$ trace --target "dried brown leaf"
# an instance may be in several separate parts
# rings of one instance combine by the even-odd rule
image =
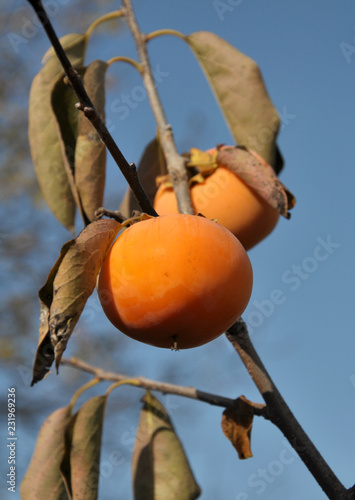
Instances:
[[[149,393],[143,398],[144,406],[141,412],[133,455],[132,468],[134,495],[134,500],[192,500],[198,498],[201,491],[195,480],[182,446],[176,434],[171,421],[163,405]]]
[[[51,93],[51,104],[53,112],[55,116],[58,129],[58,140],[61,146],[63,160],[66,160],[72,173],[74,172],[74,154],[76,145],[78,124],[78,119],[80,113],[75,106],[78,99],[75,93],[71,87],[61,75],[58,80],[54,83]],[[82,77],[86,68],[81,67],[76,70]]]
[[[55,116],[58,133],[58,139],[61,149],[63,165],[66,173],[68,182],[76,205],[79,209],[83,221],[86,224],[91,221],[85,215],[74,178],[75,167],[75,153],[77,144],[78,128],[78,123],[81,113],[76,109],[75,105],[78,99],[74,91],[65,81],[61,75],[54,85],[51,94],[51,101],[53,112]],[[83,76],[85,71],[85,67],[81,67],[76,69],[79,75]]]
[[[138,165],[138,173],[139,179],[150,201],[153,202],[157,188],[156,183],[156,178],[157,176],[166,174],[167,170],[163,154],[158,139],[154,139],[146,146]],[[120,205],[119,210],[124,216],[128,218],[132,216],[132,211],[136,210],[141,211],[137,201],[131,189],[129,187],[126,192],[123,200]]]
[[[254,412],[253,407],[247,399],[241,396],[229,407],[223,412],[221,425],[225,436],[229,439],[236,450],[240,459],[250,458],[253,456],[251,451],[250,444],[251,434]]]
[[[48,277],[46,284],[40,290],[41,313],[39,342],[34,364],[32,385],[42,379],[55,359],[57,370],[62,356],[72,332],[78,320],[87,300],[95,288],[97,276],[107,252],[121,227],[119,223],[113,220],[103,219],[89,224],[77,237],[66,244],[62,249],[60,256]]]
[[[196,56],[205,73],[219,103],[236,143],[254,150],[270,164],[274,166],[275,158],[275,143],[280,124],[280,118],[270,99],[257,63],[224,40],[213,33],[201,31],[190,34],[185,39]]]
[[[88,220],[93,221],[95,212],[98,208],[102,206],[105,182],[106,152],[106,148],[100,138],[98,133],[90,121],[86,118],[84,114],[80,113],[78,119],[77,139],[75,149],[75,183],[78,190],[83,210]],[[84,86],[92,102],[102,121],[105,121],[105,76],[107,67],[107,63],[99,60],[94,60],[86,69],[83,80]]]
[[[85,402],[75,415],[72,418],[70,423],[67,427],[64,456],[61,465],[61,470],[71,496],[75,500],[97,500],[100,469],[100,463],[101,443],[104,415],[107,397],[107,395],[94,397]]]
[[[59,257],[50,272],[45,283],[38,293],[40,305],[40,314],[39,337],[38,345],[33,368],[33,380],[31,385],[45,377],[48,373],[54,358],[54,349],[50,340],[49,327],[50,306],[51,306],[53,298],[53,283],[59,267],[66,253],[75,240],[74,239],[67,242],[61,249]]]
[[[29,136],[30,148],[36,174],[43,196],[54,215],[65,227],[72,231],[74,227],[75,204],[63,161],[61,145],[59,139],[56,119],[51,106],[51,95],[53,87],[63,73],[59,60],[51,48],[46,55],[46,60],[44,65],[32,82],[29,99]],[[73,65],[76,66],[82,64],[85,46],[85,36],[81,34],[70,34],[61,38],[61,43]]]
[[[62,455],[62,459],[60,463],[59,468],[62,478],[63,482],[64,482],[69,500],[73,500],[71,480],[71,472],[70,455],[73,433],[74,426],[77,416],[77,412],[73,415],[72,415],[66,426],[64,434],[64,447]]]
[[[55,411],[46,419],[41,428],[38,436],[35,449],[30,463],[20,487],[21,499],[26,500],[63,500],[68,499],[65,486],[60,471],[60,464],[64,451],[64,435],[71,418],[70,407],[64,407]]]
[[[222,165],[231,170],[253,189],[284,217],[289,218],[289,214],[288,210],[292,209],[295,204],[295,199],[291,192],[283,185],[275,173],[272,167],[265,162],[260,156],[245,148],[233,147],[226,146],[219,149],[217,157],[218,164]]]

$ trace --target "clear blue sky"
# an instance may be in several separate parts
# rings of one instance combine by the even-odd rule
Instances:
[[[354,267],[354,169],[355,147],[354,135],[355,33],[355,5],[351,0],[300,2],[229,0],[137,1],[133,2],[142,29],[147,32],[164,27],[177,29],[186,34],[201,30],[213,31],[258,62],[271,97],[281,116],[283,124],[278,142],[286,163],[281,179],[296,194],[297,202],[290,221],[281,220],[272,235],[250,252],[255,278],[252,298],[244,316],[252,332],[252,340],[279,389],[304,428],[341,481],[349,488],[355,481],[355,344],[353,310],[355,272]],[[220,430],[221,409],[171,396],[159,397],[167,407],[188,455],[197,479],[203,491],[201,500],[253,500],[257,499],[288,500],[323,500],[325,496],[300,460],[292,454],[279,431],[266,421],[255,418],[252,434],[253,458],[242,462]],[[224,337],[197,349],[173,353],[137,343],[129,339],[117,341],[117,352],[111,352],[119,335],[113,331],[93,297],[87,305],[95,312],[93,322],[87,326],[92,335],[102,335],[104,344],[99,358],[90,362],[125,372],[164,380],[231,397],[242,395],[259,403],[262,399],[241,362]],[[158,87],[179,148],[183,152],[194,146],[204,149],[222,142],[231,143],[232,139],[198,64],[183,41],[169,36],[152,41],[149,46],[153,68],[161,75]],[[109,422],[105,428],[102,460],[109,464],[112,450],[120,450],[125,458],[123,465],[108,467],[111,472],[101,479],[101,499],[130,498],[129,453],[138,415],[139,391],[125,389],[113,396],[108,410]],[[113,134],[128,160],[137,162],[145,145],[154,136],[155,126],[147,100],[139,101],[123,121],[114,110],[113,102],[127,92],[132,95],[142,83],[134,70],[124,65],[110,67],[108,82],[107,115],[114,127]],[[88,58],[107,59],[116,55],[134,55],[128,32],[124,30],[117,36],[96,34],[89,48]],[[43,411],[43,418],[58,406],[51,395],[62,383],[71,381],[69,371],[62,369],[62,378],[52,376],[32,389],[34,401],[49,400]],[[39,33],[25,43],[16,57],[20,65],[33,60],[30,72],[35,75],[48,43],[43,34]],[[125,188],[121,175],[109,159],[107,208],[115,208]],[[26,466],[40,424],[40,420],[21,428],[22,472]],[[11,380],[2,379],[2,383],[17,385],[19,392],[28,390],[14,369]],[[58,227],[57,246],[49,251],[55,256],[60,244],[71,237]],[[100,13],[113,9],[120,2],[102,2]],[[70,16],[70,1],[61,6],[59,16]],[[282,295],[282,303],[270,305],[275,289]],[[81,339],[79,334],[72,344],[78,349]],[[120,399],[127,396],[130,404],[125,407]],[[67,403],[63,396],[59,396],[60,404]],[[74,354],[69,343],[67,355]],[[25,2],[15,2],[14,10]],[[53,245],[53,239],[48,235],[48,245]]]

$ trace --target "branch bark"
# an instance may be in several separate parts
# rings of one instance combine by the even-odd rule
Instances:
[[[216,406],[226,408],[232,405],[235,400],[221,396],[201,391],[192,387],[186,387],[148,379],[144,377],[134,377],[135,381],[140,382],[133,385],[145,389],[154,390],[166,394],[171,394],[196,400]],[[69,366],[91,374],[98,379],[116,382],[126,381],[132,380],[132,376],[112,372],[108,372],[100,368],[91,365],[77,358],[63,358],[60,364]],[[264,416],[265,404],[252,403],[255,415],[260,416]]]
[[[193,206],[191,201],[187,174],[185,165],[186,160],[178,154],[174,140],[171,125],[168,124],[157,90],[154,80],[148,55],[146,45],[147,38],[141,31],[136,20],[130,0],[122,0],[124,5],[123,14],[134,38],[141,67],[141,74],[158,128],[158,134],[161,145],[166,161],[168,170],[175,194],[177,198],[180,213],[194,214]]]
[[[155,211],[139,181],[136,167],[133,163],[129,164],[123,155],[92,103],[83,85],[81,78],[71,64],[63,49],[43,6],[41,0],[28,0],[34,9],[53,47],[71,86],[78,97],[79,101],[77,108],[84,112],[85,116],[89,119],[97,131],[101,139],[104,143],[127,181],[135,196],[143,212],[155,216],[159,215]]]
[[[95,215],[96,220],[103,219],[101,218],[105,216],[113,219],[120,223],[123,223],[126,219],[121,212],[108,210],[102,207],[101,207],[96,210]]]
[[[261,394],[266,404],[268,418],[273,424],[279,428],[298,454],[329,499],[334,500],[347,500],[354,499],[354,492],[345,488],[325,461],[308,436],[298,422],[276,387],[256,351],[250,339],[246,324],[240,318],[232,327],[227,330],[226,335],[236,350]]]

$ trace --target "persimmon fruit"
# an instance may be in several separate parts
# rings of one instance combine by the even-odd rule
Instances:
[[[115,241],[106,256],[98,279],[98,293],[105,314],[115,327],[128,336],[139,341],[159,347],[183,349],[200,346],[218,337],[240,317],[249,302],[253,280],[250,260],[241,243],[225,228],[217,223],[202,217],[193,215],[174,214],[152,218],[138,222],[123,231]]]
[[[219,165],[213,173],[204,179],[203,183],[195,183],[190,188],[190,194],[195,213],[201,213],[209,219],[216,219],[218,223],[230,230],[239,240],[247,251],[249,250],[271,233],[279,220],[279,213],[273,208],[258,194],[234,173],[227,168]],[[154,201],[154,207],[159,215],[165,215],[178,213],[177,201],[172,187],[162,184],[158,188]],[[208,151],[213,154],[213,149]]]

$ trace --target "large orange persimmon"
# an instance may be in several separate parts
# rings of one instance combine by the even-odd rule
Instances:
[[[195,213],[201,213],[209,219],[216,219],[218,223],[224,226],[232,232],[248,250],[265,238],[275,227],[279,218],[278,212],[273,208],[249,186],[235,174],[225,167],[219,165],[215,171],[202,182],[193,184],[190,189],[191,198]],[[154,207],[159,215],[164,215],[178,213],[177,201],[172,187],[161,184],[157,191],[154,202]],[[210,154],[216,150],[209,150]]]
[[[122,232],[113,244],[107,255],[101,270],[98,283],[99,297],[105,313],[110,321],[122,332],[132,338],[159,347],[183,349],[198,346],[207,343],[221,334],[239,318],[248,304],[252,288],[252,269],[247,253],[239,241],[223,226],[199,216],[178,214],[153,218],[136,223]]]

